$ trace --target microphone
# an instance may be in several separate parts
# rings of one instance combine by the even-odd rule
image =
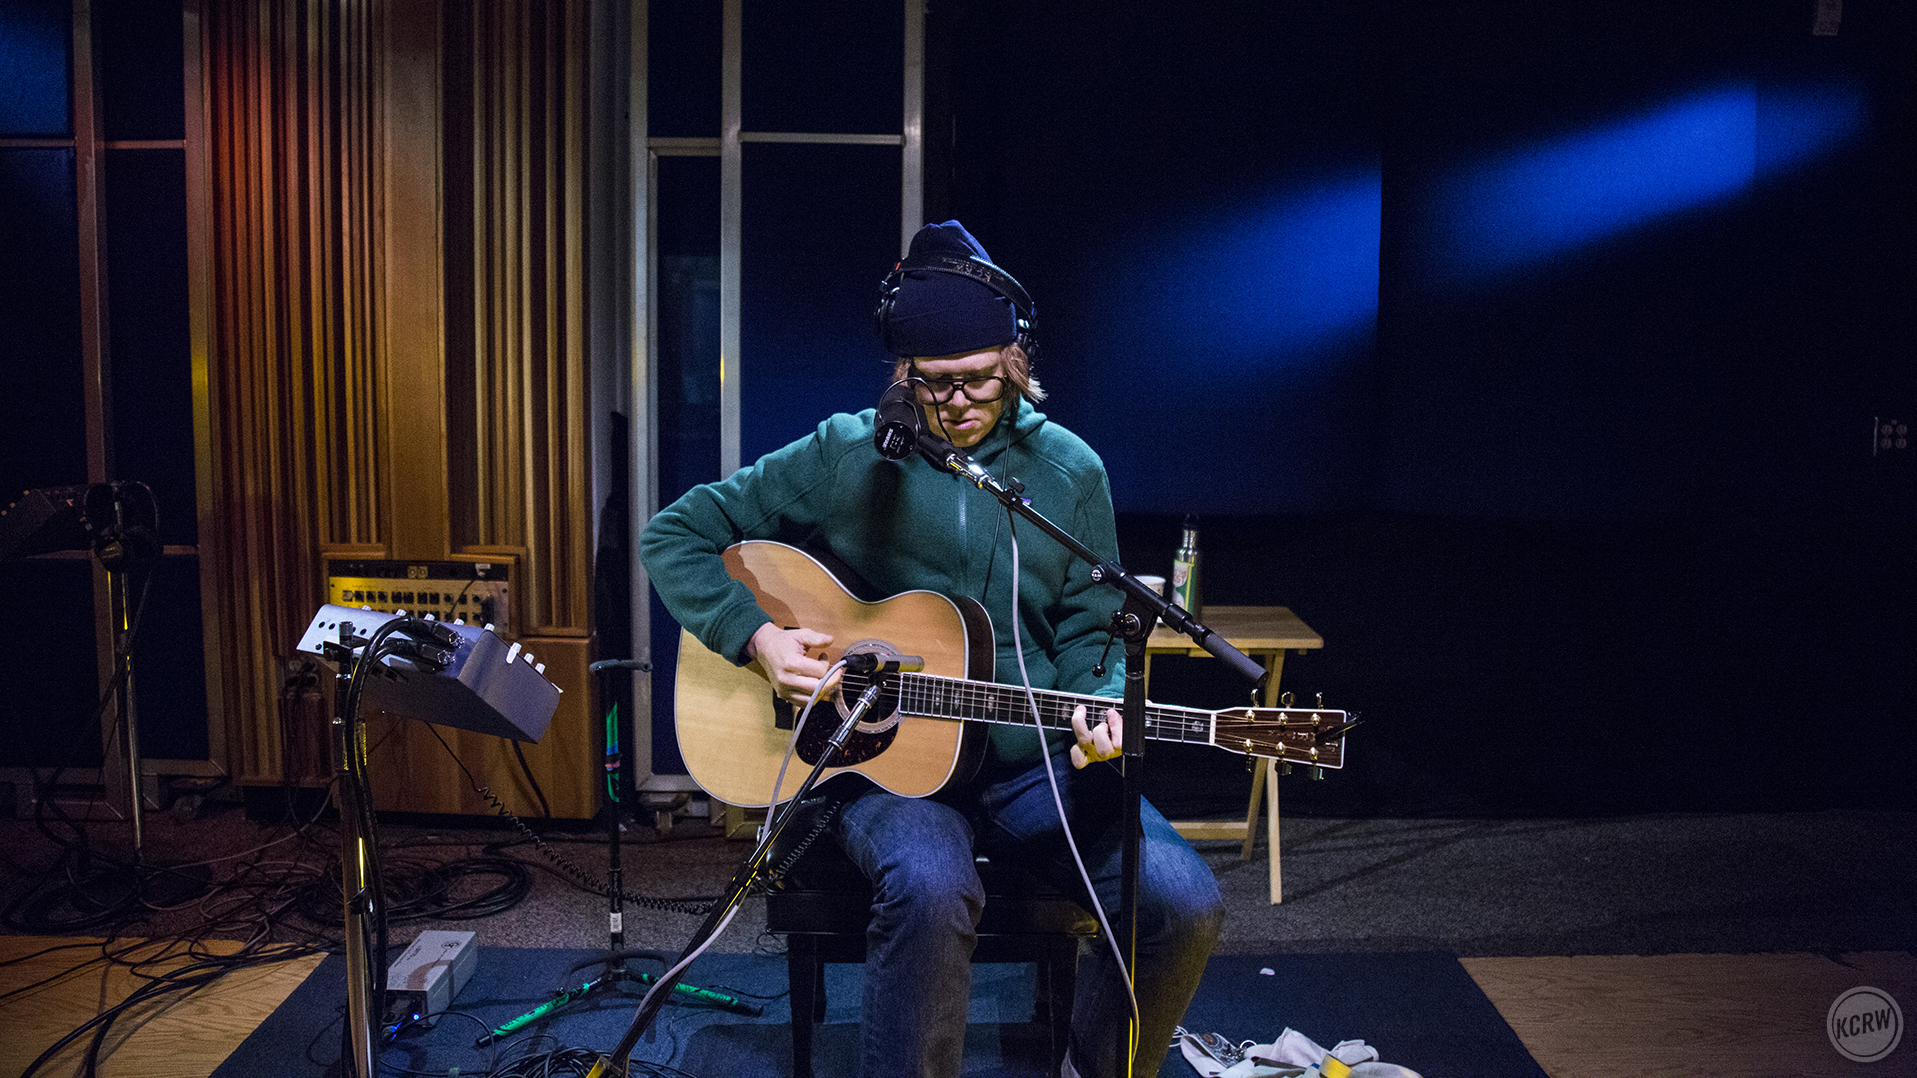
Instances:
[[[874,445],[881,456],[888,460],[899,461],[911,455],[919,439],[922,423],[916,388],[910,379],[897,382],[890,386],[880,398],[875,419]]]
[[[936,468],[943,470],[955,470],[963,465],[953,463],[966,457],[954,446],[932,430],[922,428],[918,431],[915,448],[917,452]]]
[[[847,656],[845,661],[847,672],[854,675],[866,675],[890,673],[923,672],[925,663],[923,657],[899,654],[888,650],[884,658],[878,652],[866,652]]]
[[[969,482],[983,490],[1000,486],[984,467],[949,442],[929,430],[920,430],[917,442],[917,451],[936,468],[949,472],[962,481]]]

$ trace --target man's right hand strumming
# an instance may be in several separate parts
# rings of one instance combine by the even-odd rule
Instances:
[[[768,622],[755,632],[745,649],[748,656],[758,662],[780,697],[801,706],[817,688],[829,665],[821,659],[812,657],[832,642],[832,636],[803,628],[785,629]]]

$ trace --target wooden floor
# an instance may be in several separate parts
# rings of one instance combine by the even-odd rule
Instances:
[[[172,994],[134,1009],[114,1023],[103,1052],[99,1073],[108,1078],[206,1078],[311,972],[324,957],[316,955],[235,972],[191,994]],[[103,1008],[121,1001],[145,983],[123,964],[100,961],[100,940],[0,935],[0,992],[8,992],[53,977],[52,982],[0,1002],[0,1021],[7,1031],[0,1039],[0,1075],[18,1075],[48,1047]],[[35,1077],[68,1078],[81,1073],[89,1038],[82,1036],[37,1071]],[[138,950],[140,941],[118,940],[114,950],[130,960],[160,957],[165,940]],[[145,971],[154,974],[192,961],[182,956],[161,959]],[[239,943],[211,942],[205,949],[223,955],[240,949]],[[64,944],[81,944],[18,961],[27,955]]]
[[[1917,958],[1898,951],[1828,957],[1808,954],[1466,958],[1463,963],[1551,1078],[1787,1078],[1855,1072],[1873,1078],[1917,1075],[1917,1043],[1904,1045],[1890,1058],[1870,1067],[1847,1062],[1835,1053],[1823,1030],[1827,1010],[1841,992],[1864,984],[1883,989],[1908,1006],[1917,1005]],[[117,1022],[105,1054],[103,1075],[148,1078],[204,1078],[279,1005],[321,960],[315,956],[236,973],[188,997],[170,999]],[[0,1074],[16,1075],[44,1049],[100,1008],[122,999],[140,983],[123,966],[96,962],[0,1005],[8,1035],[0,1038]],[[74,948],[0,966],[0,993],[70,970],[99,951]],[[99,942],[0,936],[0,963],[58,944]],[[83,1038],[39,1073],[65,1078],[79,1073]]]
[[[1841,993],[1861,985],[1881,988],[1907,1008],[1917,1005],[1917,958],[1906,952],[1877,952],[1829,957],[1811,954],[1606,956],[1465,959],[1461,961],[1551,1078],[1794,1078],[1853,1073],[1878,1078],[1917,1076],[1917,1045],[1908,1037],[1890,1057],[1872,1065],[1853,1063],[1836,1053],[1824,1028],[1829,1009]]]

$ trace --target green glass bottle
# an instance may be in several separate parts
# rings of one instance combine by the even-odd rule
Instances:
[[[1200,576],[1200,553],[1198,545],[1198,530],[1195,517],[1186,517],[1179,546],[1173,558],[1170,599],[1195,617],[1199,615],[1201,603]]]

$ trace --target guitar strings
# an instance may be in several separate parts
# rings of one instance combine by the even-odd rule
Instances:
[[[960,717],[985,721],[1024,722],[1024,718],[1010,718],[1016,711],[1010,700],[1017,692],[1017,688],[920,673],[899,675],[899,703],[901,711],[938,717]],[[1211,715],[1198,709],[1151,705],[1147,711],[1147,736],[1182,741],[1209,739]],[[1070,714],[1080,703],[1088,707],[1107,702],[1104,698],[1071,694],[1047,694],[1036,702],[1046,729],[1070,729]]]
[[[1021,722],[1009,700],[1018,689],[925,673],[898,674],[898,703],[900,711],[932,717],[952,717],[999,722]],[[1216,724],[1272,730],[1317,728],[1321,723],[1317,717],[1268,720],[1218,718],[1202,709],[1152,704],[1147,709],[1145,736],[1158,739],[1213,744]],[[1040,698],[1036,704],[1046,729],[1069,730],[1071,711],[1081,703],[1089,707],[1105,702],[1100,697],[1053,693]],[[1256,709],[1278,711],[1289,715],[1289,709]]]

